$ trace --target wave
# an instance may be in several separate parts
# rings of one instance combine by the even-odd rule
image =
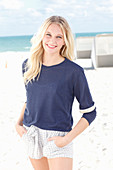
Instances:
[[[24,49],[30,49],[30,47],[24,47]]]

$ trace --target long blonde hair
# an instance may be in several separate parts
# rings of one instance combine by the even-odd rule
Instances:
[[[54,23],[59,25],[62,30],[64,36],[65,46],[64,44],[60,50],[60,55],[65,57],[71,60],[75,59],[74,58],[74,38],[72,32],[68,23],[63,17],[59,16],[52,16],[48,18],[47,18],[40,28],[38,32],[32,37],[31,41],[32,45],[30,51],[30,56],[26,64],[27,71],[24,74],[24,80],[25,84],[26,84],[32,80],[34,80],[37,75],[38,75],[37,79],[39,78],[41,70],[42,64],[42,62],[44,51],[42,43],[42,40],[44,36],[45,32],[50,25],[50,24]]]

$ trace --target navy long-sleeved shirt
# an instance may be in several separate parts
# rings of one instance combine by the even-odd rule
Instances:
[[[39,79],[35,78],[35,81],[29,82],[26,86],[25,84],[26,92],[26,108],[25,108],[23,124],[27,126],[34,125],[40,128],[48,130],[66,131],[70,131],[72,128],[73,122],[72,111],[72,107],[75,96],[79,104],[80,112],[82,113],[82,117],[84,117],[91,125],[91,122],[95,119],[96,115],[96,109],[90,92],[85,74],[83,68],[78,65],[72,61],[71,61],[65,57],[64,61],[58,64],[50,66],[46,66],[42,64],[41,74],[40,75]],[[25,65],[27,60],[25,60],[22,65],[22,71],[24,75],[25,69]]]

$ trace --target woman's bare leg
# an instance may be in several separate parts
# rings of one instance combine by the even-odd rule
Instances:
[[[49,170],[49,168],[48,161],[46,157],[44,157],[40,159],[33,159],[29,157],[29,158],[34,169],[35,170]]]
[[[48,159],[49,169],[50,170],[72,170],[73,168],[73,160],[74,159],[70,158],[65,157],[67,158],[61,157],[57,157],[59,158],[54,158]]]

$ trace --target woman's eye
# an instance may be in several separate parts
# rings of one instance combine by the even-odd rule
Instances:
[[[57,36],[57,38],[63,38],[61,36]]]
[[[46,34],[47,36],[51,36],[51,34]]]

